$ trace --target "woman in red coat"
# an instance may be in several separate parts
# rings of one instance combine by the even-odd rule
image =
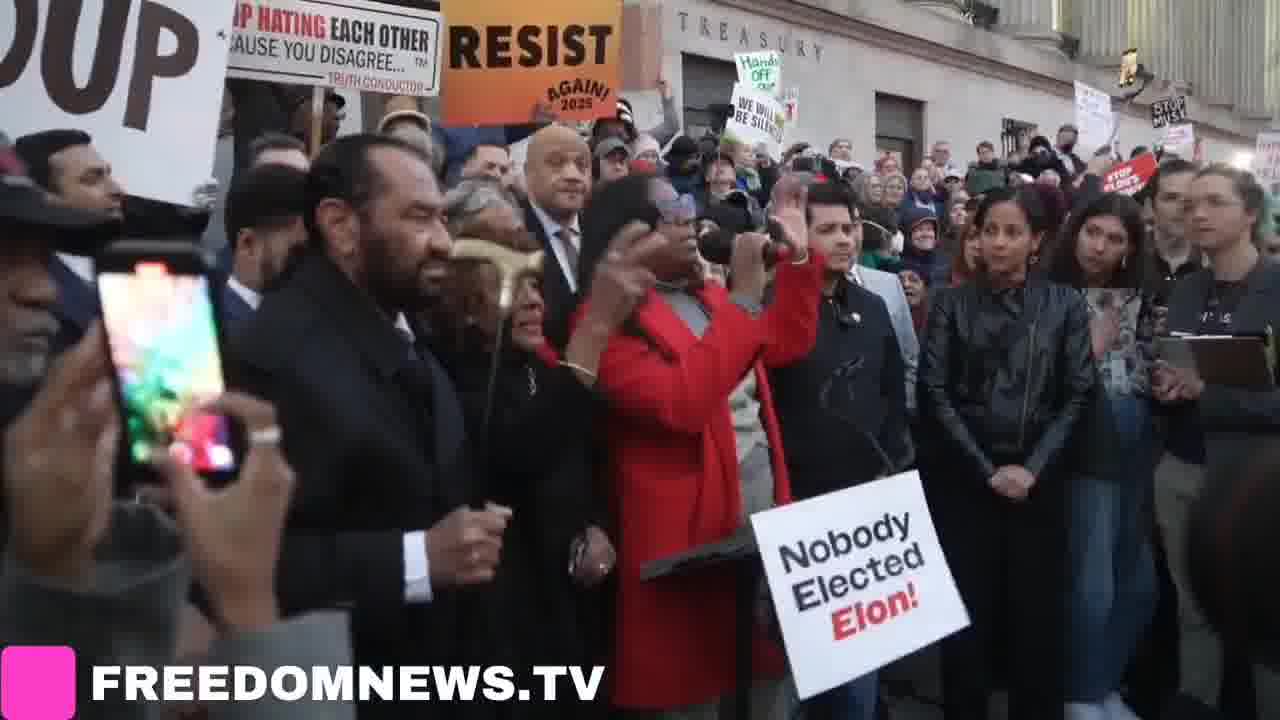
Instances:
[[[773,302],[763,312],[758,305],[767,279],[761,251],[768,238],[753,234],[739,236],[732,266],[733,294],[717,283],[704,283],[694,232],[693,203],[661,179],[635,176],[601,188],[585,213],[579,278],[590,278],[609,240],[627,221],[644,221],[668,241],[646,263],[660,282],[634,314],[627,331],[613,336],[600,359],[597,385],[608,403],[603,433],[609,461],[603,471],[615,507],[618,588],[611,673],[613,705],[626,710],[701,715],[735,690],[735,579],[731,570],[715,569],[676,578],[641,581],[641,569],[649,563],[730,536],[745,524],[749,512],[790,502],[789,485],[765,367],[791,363],[813,349],[824,262],[808,253],[805,216],[798,196],[789,200],[776,218],[786,229],[798,260],[782,262],[776,269]],[[755,641],[756,689],[779,690],[786,669],[781,649],[761,630]],[[775,702],[769,694],[761,693],[760,704]]]

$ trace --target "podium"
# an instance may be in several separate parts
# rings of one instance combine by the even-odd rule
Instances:
[[[678,554],[650,562],[642,568],[641,581],[648,582],[690,575],[713,568],[734,568],[736,578],[736,638],[735,661],[736,689],[732,716],[728,717],[722,700],[720,711],[720,720],[750,720],[753,679],[752,659],[755,624],[755,602],[763,574],[763,568],[752,528],[748,523],[726,539],[696,547]]]

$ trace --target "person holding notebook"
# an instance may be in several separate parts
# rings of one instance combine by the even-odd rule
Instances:
[[[1208,383],[1191,367],[1158,360],[1152,379],[1154,397],[1169,410],[1170,430],[1166,452],[1156,470],[1156,513],[1178,595],[1183,692],[1216,707],[1222,684],[1222,641],[1205,620],[1190,592],[1186,561],[1188,517],[1208,478],[1223,483],[1238,475],[1239,465],[1280,437],[1280,391],[1271,386],[1245,387]],[[1187,201],[1189,229],[1193,241],[1209,261],[1209,267],[1188,275],[1175,286],[1170,301],[1168,324],[1169,332],[1209,335],[1267,334],[1280,325],[1280,266],[1262,257],[1258,250],[1264,191],[1251,174],[1221,164],[1202,169],[1191,183]],[[1254,672],[1260,717],[1280,717],[1280,678],[1258,667]]]

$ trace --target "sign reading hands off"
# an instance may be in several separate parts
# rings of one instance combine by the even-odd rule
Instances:
[[[752,515],[751,519],[800,698],[807,699],[881,667],[968,626],[969,619],[951,575],[929,513],[918,472],[913,471]]]
[[[620,62],[622,3],[618,0],[537,0],[529,3],[506,0],[461,0],[447,4],[448,39],[443,83],[444,125],[451,126],[520,124],[533,122],[535,108],[544,108],[561,121],[588,120],[615,116],[621,79]]]
[[[91,135],[129,193],[166,202],[191,206],[194,190],[211,178],[226,68],[231,19],[230,2],[201,0],[114,0],[90,2],[79,0],[16,0],[0,3],[0,28],[13,28],[9,46],[0,45],[0,107],[4,107],[3,130],[12,137],[55,128],[82,129]]]

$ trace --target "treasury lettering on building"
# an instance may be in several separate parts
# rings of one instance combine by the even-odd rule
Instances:
[[[731,15],[728,11],[710,6],[669,4],[669,12],[674,13],[674,28],[686,43],[693,38],[699,41],[716,43],[729,53],[746,52],[762,50],[776,50],[784,55],[819,63],[823,60],[824,45],[813,38],[806,38],[779,24],[760,19],[755,20],[738,17],[739,13]]]

